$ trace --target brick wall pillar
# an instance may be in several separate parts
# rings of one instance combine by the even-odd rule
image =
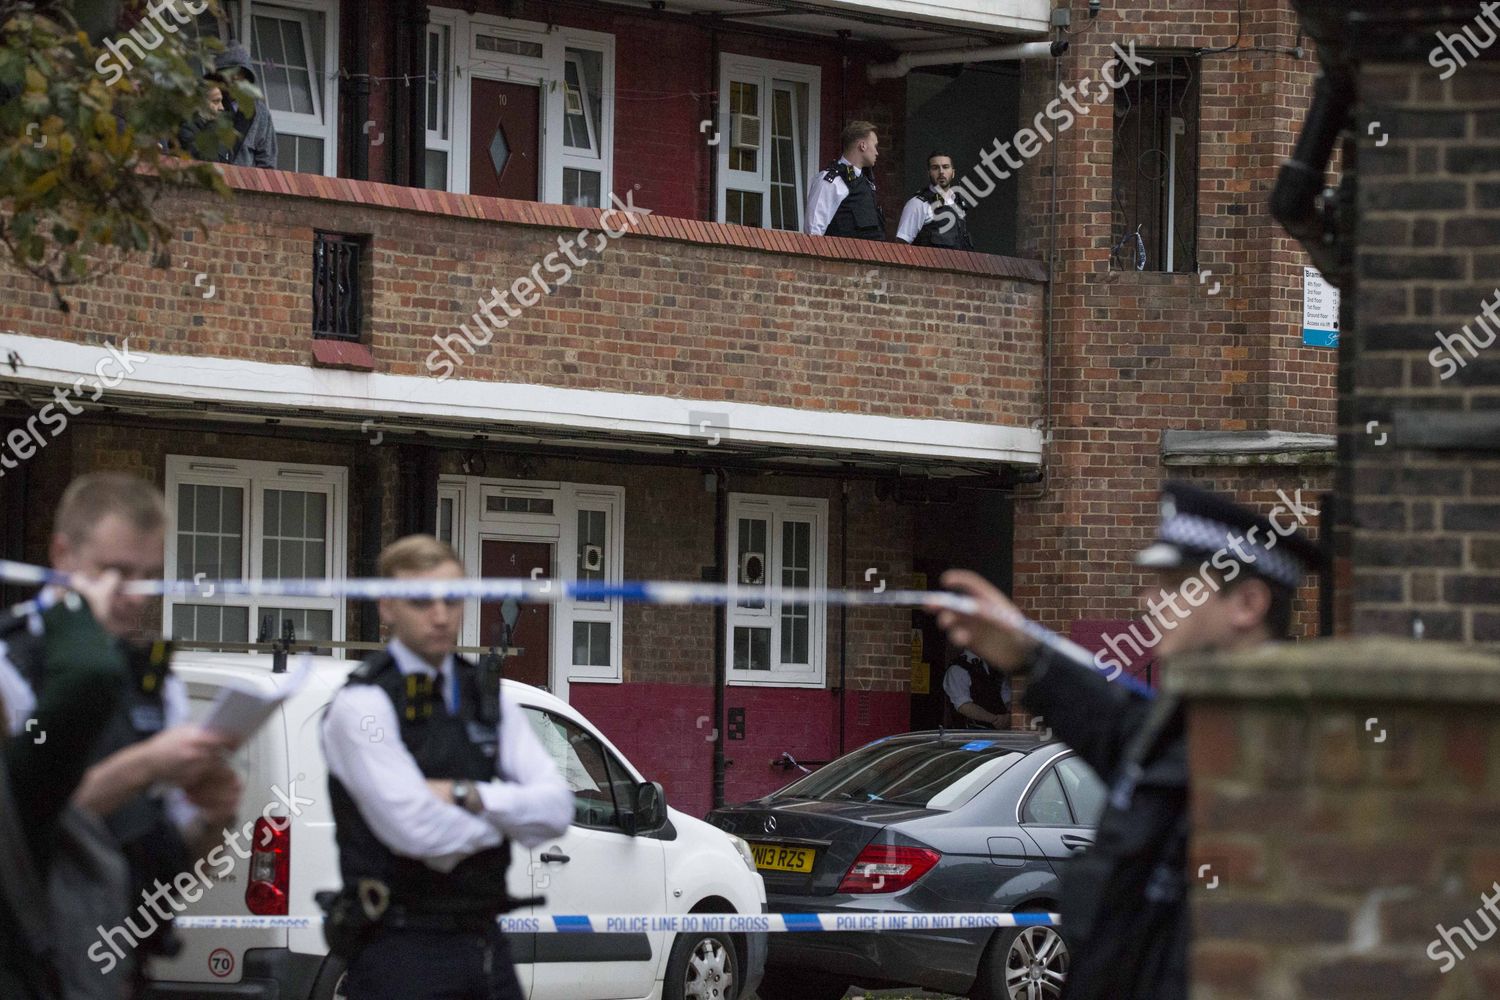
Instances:
[[[1189,876],[1195,935],[1191,962],[1194,1000],[1276,997],[1280,1000],[1375,1000],[1419,997],[1443,1000],[1500,996],[1500,740],[1500,655],[1451,645],[1371,639],[1356,641],[1315,641],[1175,664],[1165,683],[1187,703],[1194,826]]]

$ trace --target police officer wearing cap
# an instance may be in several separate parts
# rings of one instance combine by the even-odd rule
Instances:
[[[1012,623],[1013,605],[993,586],[973,572],[954,570],[943,575],[942,585],[978,599],[982,608],[974,614],[939,611],[939,622],[954,643],[972,648],[1001,669],[1023,673],[1027,682],[1022,702],[1091,765],[1110,790],[1093,846],[1064,869],[1060,928],[1072,956],[1062,1000],[1183,1000],[1188,996],[1187,963],[1190,925],[1187,900],[1188,774],[1184,712],[1174,697],[1155,697],[1137,685],[1113,683],[1091,662],[1074,660],[1036,642]],[[1174,627],[1162,629],[1157,651],[1167,669],[1175,657],[1194,652],[1243,649],[1288,637],[1294,594],[1302,573],[1320,562],[1317,547],[1295,529],[1303,510],[1290,517],[1277,510],[1268,518],[1235,502],[1184,483],[1170,482],[1162,489],[1159,537],[1136,561],[1158,575],[1140,597],[1154,615],[1169,604],[1178,613]]]
[[[854,121],[842,131],[842,157],[815,178],[809,188],[805,217],[807,234],[840,236],[879,241],[886,240],[884,215],[879,203],[872,171],[878,157],[878,136],[874,125],[867,121]]]
[[[454,652],[463,609],[460,599],[388,599],[379,600],[380,619],[392,634],[388,646],[357,667],[331,703],[322,727],[343,892],[320,895],[330,948],[349,961],[348,994],[354,1000],[520,1000],[523,996],[496,916],[523,903],[507,896],[506,881],[513,839],[529,847],[565,833],[574,817],[572,795],[515,701],[501,691],[497,673],[481,670]],[[457,581],[465,574],[455,551],[434,537],[415,534],[391,543],[380,556],[380,575],[398,580]]]
[[[898,225],[897,239],[913,245],[965,250],[974,249],[962,211],[955,203],[955,194],[952,188],[955,172],[951,155],[934,150],[928,157],[929,184],[910,198],[905,205]]]

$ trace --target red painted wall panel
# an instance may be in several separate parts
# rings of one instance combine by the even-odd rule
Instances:
[[[663,782],[670,805],[700,818],[712,808],[713,694],[712,686],[648,683],[616,685],[574,683],[570,688],[570,703],[601,729],[649,779]],[[769,765],[785,751],[799,759],[828,760],[838,755],[838,697],[827,689],[798,689],[730,687],[725,706],[745,708],[746,739],[726,741],[726,801],[733,802],[756,798],[784,785],[797,775]],[[908,730],[910,697],[903,691],[870,691],[848,693],[845,747],[852,749],[881,736]]]

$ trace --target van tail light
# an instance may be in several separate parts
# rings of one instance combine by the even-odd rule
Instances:
[[[941,858],[941,853],[929,849],[898,846],[872,846],[864,849],[855,860],[836,891],[840,893],[891,893],[901,891],[912,885],[936,865]]]
[[[288,914],[290,851],[290,817],[285,817],[259,818],[254,825],[249,877],[245,895],[246,904],[252,914],[270,916]]]

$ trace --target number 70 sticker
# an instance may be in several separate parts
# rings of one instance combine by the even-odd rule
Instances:
[[[216,977],[223,978],[232,974],[235,966],[235,960],[233,955],[229,950],[222,948],[217,948],[208,956],[208,969]]]

